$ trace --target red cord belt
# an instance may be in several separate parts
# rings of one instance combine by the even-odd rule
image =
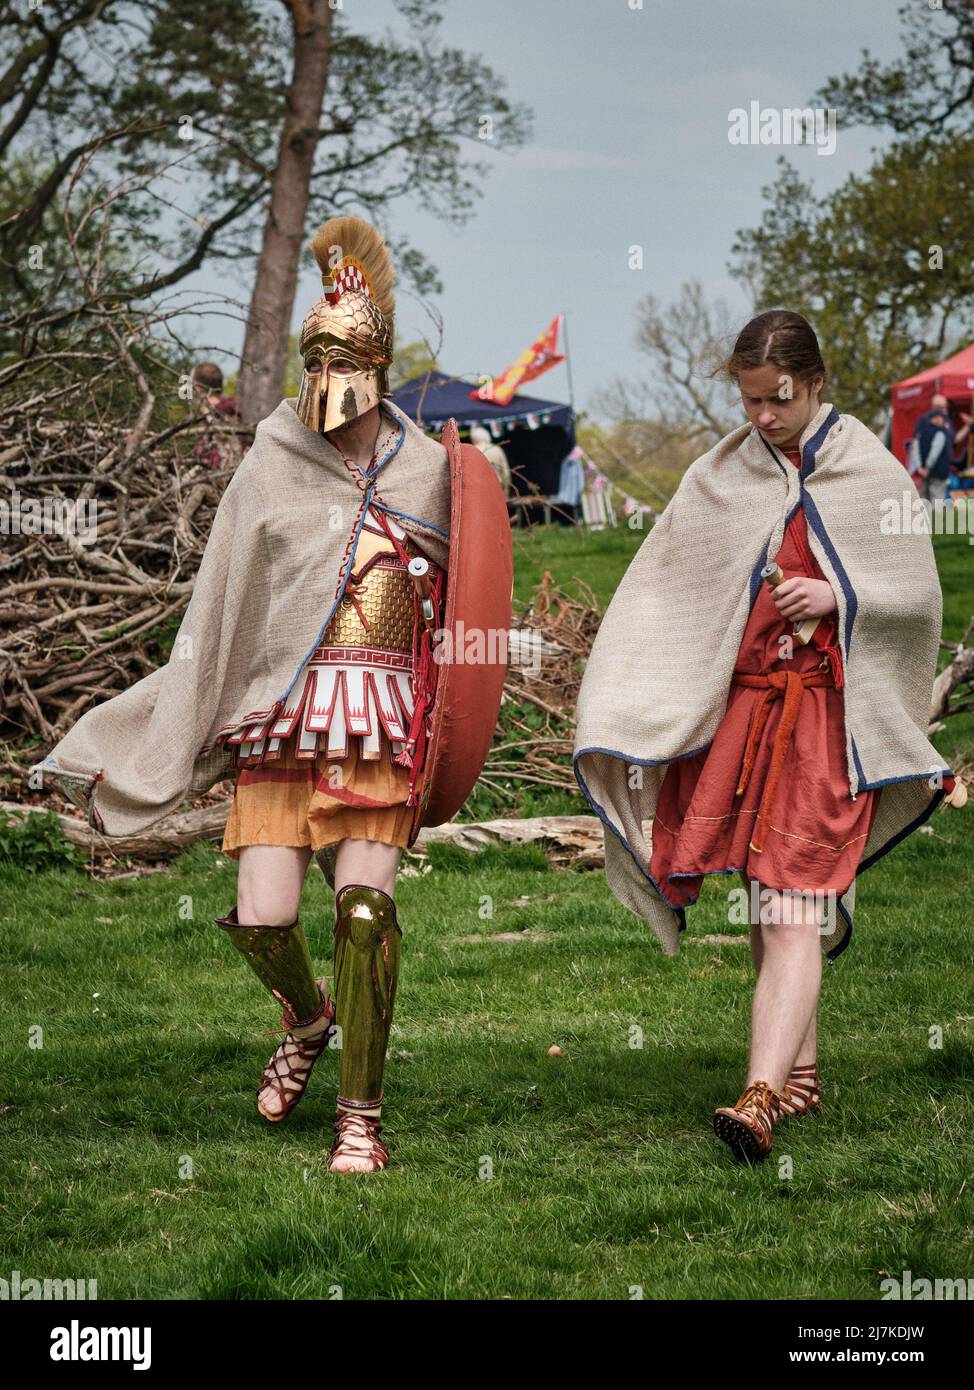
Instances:
[[[749,780],[761,736],[773,701],[783,698],[784,706],[774,740],[768,773],[749,848],[758,853],[762,852],[764,833],[784,762],[785,755],[796,725],[805,688],[835,686],[835,681],[827,654],[818,667],[802,672],[790,670],[755,674],[734,672],[731,685],[761,689],[762,693],[751,712],[740,778],[734,796],[742,796]]]

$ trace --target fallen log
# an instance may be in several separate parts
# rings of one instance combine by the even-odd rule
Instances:
[[[139,834],[111,837],[101,834],[78,817],[54,811],[63,832],[72,843],[88,851],[113,857],[130,856],[142,859],[172,859],[200,839],[220,844],[222,839],[231,803],[227,800],[188,811],[166,816],[148,830]],[[33,813],[44,813],[44,807],[6,801],[0,803],[1,811],[23,818]]]
[[[423,858],[431,844],[451,844],[470,852],[479,852],[492,845],[540,844],[553,864],[598,868],[603,862],[602,824],[596,816],[582,814],[518,819],[506,818],[470,823],[454,822],[422,829],[410,853]],[[66,837],[74,844],[95,854],[153,860],[173,858],[199,840],[221,844],[230,805],[229,799],[203,807],[167,816],[145,832],[136,835],[106,837],[75,816],[54,812]],[[7,801],[0,803],[0,810],[20,819],[44,809]],[[329,856],[322,850],[318,863]]]

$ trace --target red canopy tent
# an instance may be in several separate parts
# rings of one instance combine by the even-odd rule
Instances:
[[[974,343],[943,362],[894,385],[892,389],[892,451],[901,462],[906,463],[906,443],[912,438],[918,418],[930,408],[932,397],[939,392],[951,403],[971,412],[974,393]]]

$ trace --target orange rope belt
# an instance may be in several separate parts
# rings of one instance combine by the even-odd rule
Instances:
[[[750,847],[755,852],[762,853],[765,829],[784,762],[785,754],[793,734],[805,688],[835,686],[835,681],[827,655],[818,667],[805,672],[789,671],[774,671],[760,674],[734,673],[731,685],[761,689],[763,693],[752,708],[740,777],[734,796],[742,796],[749,780],[761,736],[773,701],[783,698],[784,706],[773,744],[769,768]]]

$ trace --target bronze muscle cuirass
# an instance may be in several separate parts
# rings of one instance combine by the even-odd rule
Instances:
[[[412,650],[414,619],[414,584],[396,552],[382,551],[373,556],[349,576],[345,591],[321,639],[320,646],[345,646],[406,652]],[[401,542],[410,559],[422,553],[409,536]]]

